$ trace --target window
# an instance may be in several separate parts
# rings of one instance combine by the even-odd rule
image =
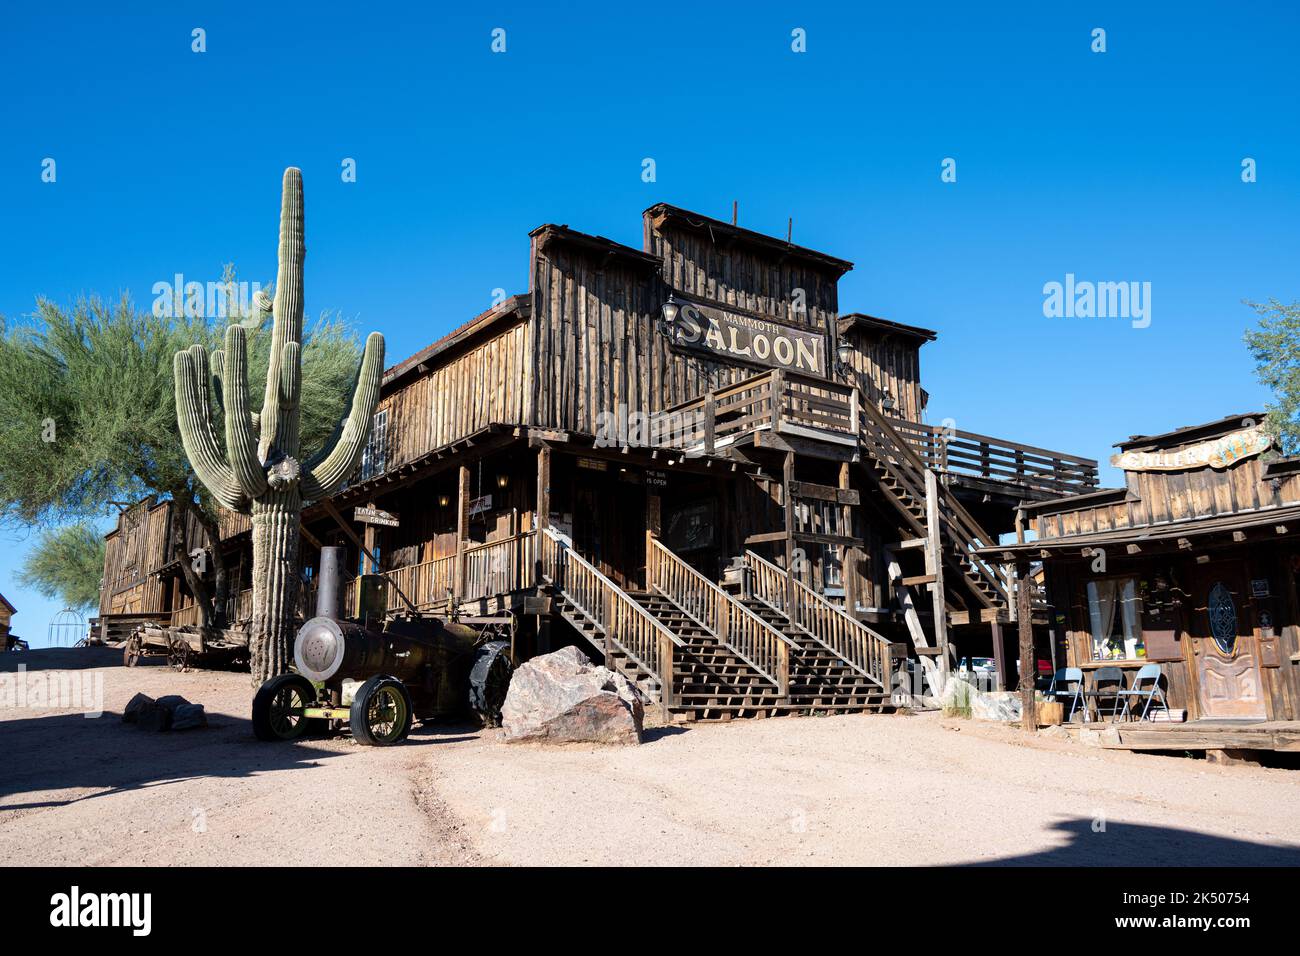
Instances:
[[[1128,660],[1145,658],[1146,651],[1141,632],[1141,607],[1135,578],[1115,578],[1088,582],[1087,590],[1092,646],[1092,655],[1095,660]]]
[[[374,414],[370,436],[363,454],[359,478],[363,481],[381,474],[386,470],[387,448],[386,443],[387,409],[381,409]]]

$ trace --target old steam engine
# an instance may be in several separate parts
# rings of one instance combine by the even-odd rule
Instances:
[[[408,736],[414,720],[472,713],[489,726],[497,725],[512,673],[509,641],[492,639],[493,634],[440,618],[415,614],[388,618],[379,631],[338,616],[340,548],[322,548],[316,614],[301,627],[294,642],[295,673],[282,674],[264,683],[253,700],[252,721],[257,738],[268,741],[293,740],[313,732],[322,733],[347,721],[353,739],[364,745],[392,745]]]

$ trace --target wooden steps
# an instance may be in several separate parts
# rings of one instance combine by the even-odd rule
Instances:
[[[781,713],[843,712],[877,712],[890,705],[890,695],[881,685],[857,671],[790,621],[788,617],[765,602],[755,598],[743,598],[741,603],[792,639],[800,648],[791,657],[790,692],[782,708]]]

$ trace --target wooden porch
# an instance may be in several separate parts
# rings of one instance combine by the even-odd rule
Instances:
[[[1255,721],[1202,719],[1181,723],[1135,722],[1110,725],[1097,725],[1091,728],[1097,733],[1096,744],[1102,748],[1138,751],[1255,751],[1300,752],[1300,721]]]

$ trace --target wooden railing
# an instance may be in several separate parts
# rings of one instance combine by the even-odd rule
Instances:
[[[884,467],[899,486],[898,492],[884,490],[897,501],[906,521],[920,537],[927,534],[924,514],[926,499],[926,462],[894,428],[891,422],[869,403],[863,403],[860,410],[860,437],[869,452]],[[987,588],[999,594],[1006,594],[1007,578],[1004,569],[976,555],[974,549],[996,543],[996,538],[983,529],[947,488],[939,485],[937,489],[941,538],[955,547],[964,561],[963,572],[983,581]]]
[[[191,626],[199,626],[201,619],[199,606],[197,603],[175,610],[171,613],[170,624],[171,627]]]
[[[885,688],[890,686],[892,642],[845,612],[802,582],[795,580],[794,606],[790,607],[787,575],[784,570],[752,551],[745,553],[746,566],[750,570],[752,594],[783,613],[807,634],[856,670]]]
[[[1085,493],[1099,485],[1098,461],[974,433],[896,419],[887,419],[892,427],[905,438],[928,467],[940,474],[966,475],[1063,495]]]
[[[673,665],[674,649],[685,647],[685,643],[599,570],[579,555],[553,529],[544,528],[539,539],[538,555],[543,574],[579,612],[599,628],[607,641],[621,651],[659,682],[662,703],[669,706],[673,701],[674,678]]]
[[[461,593],[454,595],[458,601],[475,601],[522,589],[532,584],[535,532],[529,531],[496,541],[464,548],[465,573]],[[451,554],[428,561],[386,570],[386,605],[391,611],[406,607],[401,595],[406,594],[417,609],[424,610],[445,604],[455,589],[457,555]],[[344,614],[351,614],[356,600],[356,578],[346,582],[342,588]]]
[[[857,415],[853,389],[849,386],[782,370],[774,370],[756,375],[654,414],[640,436],[644,444],[678,449],[688,453],[711,455],[746,435],[767,430],[851,444],[856,441]]]
[[[472,600],[504,594],[526,587],[530,584],[534,565],[535,532],[529,531],[491,543],[476,545],[465,549],[465,582],[460,600]]]
[[[648,531],[646,555],[646,582],[648,588],[658,590],[694,617],[741,658],[775,685],[783,698],[789,694],[789,654],[795,643],[748,608],[733,599],[717,585],[684,561]]]

